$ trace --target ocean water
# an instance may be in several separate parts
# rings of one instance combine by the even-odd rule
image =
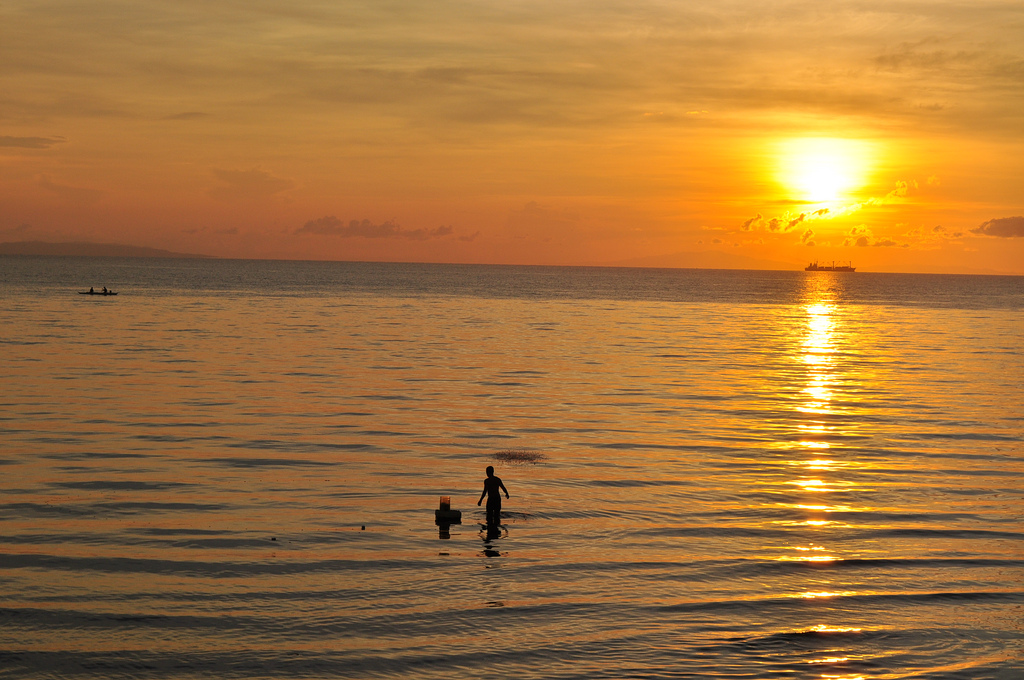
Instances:
[[[0,480],[0,678],[965,678],[1024,678],[1024,278],[826,273],[0,257]],[[509,491],[500,529],[488,531],[478,505],[486,465],[494,465]],[[461,525],[437,526],[433,512],[443,494],[464,514]],[[107,285],[117,297],[81,297],[76,291]]]

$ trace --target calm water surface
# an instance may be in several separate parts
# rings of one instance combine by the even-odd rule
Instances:
[[[1024,676],[1024,445],[1024,278],[907,275],[0,257],[0,347],[0,678],[1018,678]],[[486,532],[476,501],[489,463],[511,491],[500,532]],[[432,517],[440,494],[463,512],[463,524],[439,528]],[[533,462],[505,462],[495,454],[512,449],[535,454]],[[118,297],[80,297],[75,291],[108,285]]]

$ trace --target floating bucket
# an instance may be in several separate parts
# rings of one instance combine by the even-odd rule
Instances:
[[[440,499],[439,509],[435,510],[435,520],[439,525],[452,523],[457,524],[461,524],[461,511],[451,509],[450,496],[441,496]]]

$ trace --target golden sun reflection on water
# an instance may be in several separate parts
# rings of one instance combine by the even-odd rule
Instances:
[[[841,466],[837,461],[826,459],[814,459],[814,460],[795,462],[791,462],[791,465],[799,465],[804,467],[808,470],[827,471],[831,471]]]
[[[818,592],[804,592],[792,596],[805,599],[815,599],[836,597],[851,596],[856,594],[855,591],[820,591]]]
[[[842,632],[860,632],[864,629],[857,627],[852,627],[830,626],[824,624],[820,624],[811,628],[811,632],[833,633]]]
[[[866,466],[843,461],[842,438],[849,434],[850,425],[840,417],[850,412],[850,396],[841,389],[855,376],[845,375],[841,357],[850,349],[842,346],[850,337],[839,329],[841,312],[835,303],[832,288],[838,284],[836,279],[828,275],[808,277],[805,302],[802,308],[802,322],[793,330],[799,351],[793,358],[803,370],[803,384],[793,408],[797,415],[796,427],[800,439],[778,444],[795,454],[787,463],[796,475],[783,482],[786,486],[807,495],[804,500],[784,505],[804,513],[804,517],[776,522],[777,525],[806,530],[813,539],[803,544],[785,546],[777,561],[827,565],[850,558],[828,545],[835,530],[850,527],[844,520],[830,518],[828,513],[857,511],[847,504],[832,504],[818,499],[830,494],[841,494],[852,491],[860,485],[843,475],[847,471],[858,471]],[[806,583],[789,593],[788,597],[810,600],[818,600],[856,595],[855,591],[818,581],[814,584]],[[819,623],[809,629],[815,633],[855,632],[861,629]],[[834,657],[817,663],[841,663],[846,657]]]
[[[809,277],[808,302],[804,305],[805,325],[801,330],[801,353],[797,358],[805,367],[807,372],[805,385],[801,391],[804,400],[795,406],[796,411],[808,417],[797,427],[806,434],[798,444],[800,448],[814,450],[831,448],[831,444],[820,440],[822,436],[832,434],[835,429],[834,420],[825,418],[836,414],[832,404],[835,394],[836,372],[834,331],[835,327],[835,309],[826,290],[821,289],[824,279],[820,277]],[[805,477],[788,482],[808,492],[823,492],[832,491],[842,485],[825,479]],[[837,466],[834,460],[815,459],[790,461],[792,465],[804,467],[809,472],[829,472]]]

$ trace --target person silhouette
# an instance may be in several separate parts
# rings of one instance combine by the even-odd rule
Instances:
[[[487,497],[486,514],[486,521],[488,526],[494,526],[500,524],[501,499],[499,489],[505,493],[505,497],[509,499],[509,495],[500,478],[494,476],[494,470],[493,466],[487,466],[486,471],[487,477],[484,481],[484,487],[480,498],[477,505],[480,506],[485,496]]]

